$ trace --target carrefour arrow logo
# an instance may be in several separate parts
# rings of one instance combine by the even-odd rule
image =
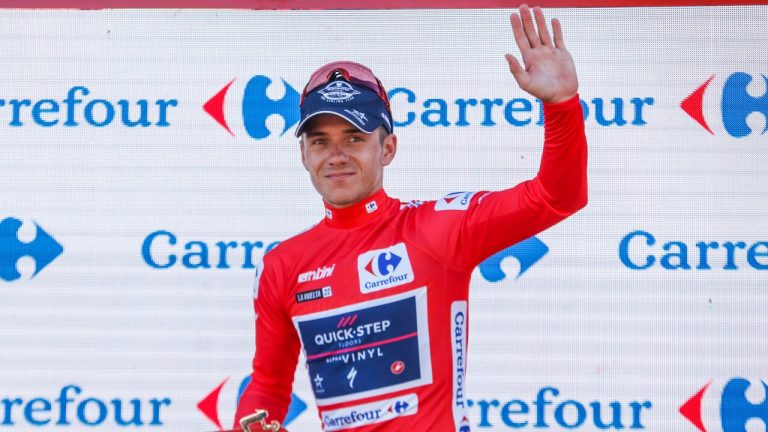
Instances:
[[[712,382],[710,381],[679,408],[681,414],[702,432],[707,432],[702,421],[701,410],[702,400],[705,392]]]
[[[371,259],[365,267],[365,270],[371,275],[379,277],[386,276],[395,271],[402,260],[401,257],[391,252],[384,252],[371,258]],[[375,268],[373,267],[375,262]]]
[[[737,72],[730,75],[726,80],[723,86],[719,109],[722,116],[723,125],[727,133],[733,137],[740,138],[751,135],[753,131],[747,124],[747,117],[754,113],[762,114],[766,127],[762,130],[761,135],[768,131],[768,77],[761,75],[762,80],[766,83],[766,90],[762,96],[756,97],[749,94],[747,88],[754,78],[749,74],[742,72]],[[704,96],[716,76],[712,74],[708,79],[681,102],[680,106],[686,113],[712,135],[716,135],[705,118]]]
[[[35,262],[35,271],[32,277],[34,277],[44,268],[59,256],[63,251],[63,247],[50,235],[35,222],[36,236],[32,242],[28,243],[21,242],[18,238],[18,231],[22,224],[20,220],[13,218],[6,218],[0,224],[0,279],[7,281],[18,280],[21,276],[16,267],[17,263],[22,257],[31,257]]]
[[[504,259],[511,257],[517,259],[520,265],[519,271],[515,278],[516,279],[520,277],[545,255],[548,253],[549,249],[546,244],[536,237],[532,237],[505,249],[488,258],[479,265],[479,269],[482,276],[489,282],[499,282],[507,277],[500,265]]]
[[[763,428],[768,428],[768,386],[765,382],[761,381],[765,396],[763,402],[757,404],[750,401],[746,395],[750,384],[749,380],[738,377],[728,381],[722,392],[720,403],[720,421],[723,432],[747,432],[746,426],[749,421],[755,419],[764,423]],[[702,401],[712,382],[711,380],[679,408],[680,413],[688,420],[701,432],[708,432],[702,420]]]
[[[278,100],[271,99],[267,95],[267,90],[273,82],[267,76],[257,75],[250,79],[245,88],[242,100],[242,113],[243,123],[248,135],[257,140],[267,138],[271,133],[266,125],[267,119],[274,114],[283,119],[283,129],[279,136],[281,136],[299,121],[300,115],[299,108],[300,94],[284,80],[282,81],[285,92],[284,96]],[[233,79],[203,105],[204,110],[218,123],[233,136],[234,135],[227,121],[224,109],[224,104],[227,94],[235,80]]]
[[[215,388],[201,400],[197,404],[197,409],[221,431],[224,430],[219,417],[219,412],[218,405],[222,389],[230,378],[226,378]],[[307,404],[296,395],[291,393],[291,401],[284,421],[282,426],[288,426],[300,415],[307,409]],[[239,387],[235,405],[236,407],[239,402],[240,398],[251,380],[251,376],[246,376],[242,381]]]

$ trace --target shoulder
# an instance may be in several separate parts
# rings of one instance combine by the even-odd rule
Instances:
[[[400,210],[403,215],[421,215],[419,216],[432,215],[438,218],[441,214],[446,216],[459,214],[463,211],[469,210],[472,206],[480,203],[484,197],[490,193],[486,191],[464,191],[460,192],[452,192],[445,195],[438,199],[425,201],[419,200],[415,200],[400,203]]]
[[[402,212],[409,212],[422,207],[426,204],[432,203],[429,201],[415,200],[411,200],[407,202],[403,201],[399,201],[399,210]]]
[[[265,264],[274,265],[294,262],[303,255],[308,245],[313,243],[319,234],[322,228],[320,222],[293,236],[281,241],[264,254],[263,260]]]
[[[280,291],[279,287],[288,286],[286,282],[291,280],[291,276],[295,271],[296,266],[299,264],[305,253],[308,245],[313,243],[317,237],[320,224],[317,224],[289,238],[276,243],[267,250],[256,265],[254,293],[254,298],[258,297],[260,285],[268,284],[273,287],[270,290],[272,295],[277,295],[277,291]]]

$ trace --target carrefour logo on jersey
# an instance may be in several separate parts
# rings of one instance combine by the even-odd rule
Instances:
[[[365,294],[405,284],[414,281],[414,276],[410,260],[404,243],[399,243],[387,248],[370,251],[363,254],[358,257],[358,272],[361,292]]]
[[[680,103],[681,108],[704,129],[712,135],[720,134],[719,127],[715,129],[718,133],[714,132],[711,126],[717,124],[714,120],[721,120],[723,131],[734,138],[742,138],[757,134],[749,124],[749,117],[755,116],[758,124],[765,124],[764,128],[758,133],[763,136],[768,130],[768,77],[761,74],[758,78],[746,72],[736,72],[724,78],[713,74],[701,85]],[[755,88],[763,87],[762,94],[758,96],[750,95],[750,87]]]
[[[416,394],[408,394],[395,398],[382,400],[366,404],[325,411],[322,414],[323,430],[328,431],[336,431],[388,421],[398,417],[413,415],[417,413],[418,409],[418,398]]]
[[[469,127],[473,126],[492,127],[502,125],[520,127],[543,125],[543,105],[539,99],[525,97],[508,99],[483,95],[470,95],[448,99],[432,95],[427,97],[418,95],[416,90],[406,87],[393,87],[388,93],[392,106],[395,128],[418,125],[428,127]],[[235,105],[240,105],[236,112],[225,113],[225,102],[236,79],[231,81],[204,103],[203,108],[226,131],[235,136],[230,126],[233,121],[242,119],[245,130],[250,137],[257,140],[264,139],[277,132],[281,137],[300,120],[299,107],[300,93],[284,79],[274,79],[264,75],[256,75],[249,79]],[[603,127],[646,126],[646,111],[655,104],[655,99],[650,96],[629,97],[596,97],[581,100],[585,121],[593,125]],[[282,119],[281,127],[272,132],[268,124],[273,116]],[[271,97],[267,92],[283,96]]]
[[[178,99],[127,99],[111,100],[99,97],[96,92],[83,85],[76,85],[69,88],[61,99],[45,98],[35,100],[27,98],[0,98],[0,121],[14,127],[20,127],[32,125],[47,127],[61,126],[72,127],[82,126],[103,127],[110,126],[139,127],[167,127],[171,125],[169,120],[171,108],[178,106]]]
[[[467,210],[470,204],[472,198],[475,194],[475,192],[453,192],[443,197],[436,202],[434,207],[435,211],[458,210]]]
[[[721,427],[723,432],[746,432],[748,429],[747,424],[752,423],[753,428],[749,428],[749,430],[768,430],[768,384],[762,380],[753,384],[757,386],[758,393],[762,393],[762,402],[750,401],[748,394],[752,385],[748,379],[737,377],[729,380],[721,390],[714,388],[710,391],[713,381],[711,381],[703,387],[679,408],[680,413],[701,432],[715,431],[719,428],[705,424],[704,419],[717,419],[718,417],[702,413],[703,406],[719,406],[719,426]],[[704,399],[716,399],[713,404],[705,403]],[[758,426],[760,422],[763,426]]]
[[[453,360],[452,369],[453,382],[452,401],[452,410],[455,424],[459,425],[468,422],[467,417],[465,398],[465,363],[467,347],[467,311],[468,303],[465,301],[457,301],[452,303],[451,308],[451,317],[452,339],[453,343],[452,350],[452,356]]]

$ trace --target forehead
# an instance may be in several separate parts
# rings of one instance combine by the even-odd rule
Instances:
[[[358,129],[355,125],[340,116],[333,114],[319,114],[310,119],[304,129],[304,134],[330,133],[334,132],[337,133],[341,132],[348,133],[365,133]]]

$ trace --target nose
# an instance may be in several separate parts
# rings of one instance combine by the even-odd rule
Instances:
[[[346,163],[349,159],[349,156],[343,144],[335,141],[330,144],[329,149],[329,155],[327,161],[331,166],[342,165]]]

